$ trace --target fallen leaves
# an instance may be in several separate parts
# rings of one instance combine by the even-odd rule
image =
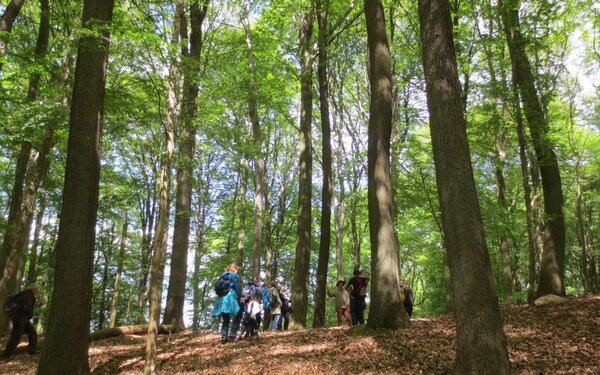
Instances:
[[[450,372],[455,358],[455,325],[451,315],[414,319],[409,328],[397,331],[382,331],[372,332],[362,327],[320,329],[292,332],[262,334],[259,339],[249,338],[237,343],[219,344],[219,335],[215,333],[200,333],[184,332],[158,338],[158,372],[162,374],[278,374],[282,373],[321,374],[445,374]],[[563,375],[600,374],[600,296],[589,296],[580,298],[571,298],[568,303],[530,308],[525,305],[509,305],[501,306],[513,374],[558,374]],[[114,337],[92,343],[89,352],[92,374],[141,374],[144,365],[145,335]],[[39,354],[32,357],[19,353],[11,361],[0,363],[0,374],[35,374]]]

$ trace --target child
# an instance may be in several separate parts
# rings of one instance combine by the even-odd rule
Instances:
[[[337,317],[338,326],[342,326],[343,317],[349,327],[351,325],[350,316],[350,302],[349,295],[348,291],[344,288],[345,282],[344,280],[339,280],[336,285],[337,289],[334,293],[328,293],[330,297],[335,298]]]
[[[234,342],[239,342],[244,336],[244,338],[249,336],[258,338],[258,322],[263,313],[263,308],[262,303],[257,296],[253,296],[252,298],[245,302],[244,309],[244,315],[242,321],[242,327],[240,332],[235,338]]]

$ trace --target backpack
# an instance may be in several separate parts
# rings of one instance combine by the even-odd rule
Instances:
[[[262,290],[261,291],[263,303],[263,307],[265,310],[269,308],[270,308],[270,290],[264,287],[260,289]]]
[[[13,312],[19,305],[18,298],[20,295],[20,293],[12,293],[6,297],[4,304],[3,311],[9,313]]]
[[[279,305],[279,303],[277,301],[277,296],[276,296],[270,292],[270,309],[272,310],[278,307]]]
[[[262,301],[262,294],[259,285],[252,283],[248,283],[244,288],[243,293],[242,291],[242,296],[244,300],[249,301],[255,297],[259,300]]]
[[[231,288],[231,286],[229,280],[229,273],[224,273],[224,274],[220,276],[215,285],[215,292],[219,297],[227,294]]]

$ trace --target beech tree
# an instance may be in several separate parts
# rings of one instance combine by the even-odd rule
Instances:
[[[103,115],[106,72],[110,31],[114,0],[84,0],[82,23],[90,31],[80,37],[72,98],[69,137],[63,199],[56,250],[56,269],[45,343],[39,363],[37,374],[54,374],[64,372],[76,374],[89,373],[88,355],[89,341],[89,327],[92,297],[92,272],[99,190],[101,127]]]
[[[504,334],[498,301],[493,285],[490,262],[470,158],[470,152],[466,134],[466,123],[457,68],[449,3],[445,0],[419,0],[419,15],[423,57],[433,154],[436,170],[436,177],[445,241],[452,280],[452,294],[454,305],[454,315],[457,326],[457,352],[454,370],[459,374],[510,374],[510,368],[506,338]]]

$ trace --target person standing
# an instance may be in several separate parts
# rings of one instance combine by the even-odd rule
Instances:
[[[348,291],[344,288],[345,284],[345,280],[342,279],[337,282],[336,286],[336,290],[334,293],[330,293],[329,290],[327,292],[330,297],[335,299],[337,318],[337,322],[338,326],[342,326],[344,319],[349,327],[351,325],[350,312],[350,299]]]
[[[271,331],[276,331],[278,326],[279,321],[281,317],[281,309],[282,303],[281,299],[279,295],[279,290],[278,285],[276,281],[272,281],[270,285],[270,291],[269,295],[270,299],[270,308],[272,321],[271,324]]]
[[[238,266],[234,264],[230,264],[219,278],[227,277],[228,281],[229,291],[224,295],[218,297],[213,306],[212,315],[214,317],[220,316],[222,319],[221,334],[221,343],[226,343],[229,339],[233,340],[236,334],[239,329],[243,311],[240,304],[242,299],[242,293],[240,279],[239,275],[237,274]],[[230,321],[233,319],[231,330],[229,329]]]
[[[354,270],[354,277],[349,280],[347,290],[350,297],[350,312],[353,325],[360,325],[365,324],[364,315],[364,311],[366,308],[366,298],[369,275],[365,270]]]
[[[282,287],[279,294],[282,302],[281,311],[281,317],[280,321],[278,325],[278,330],[287,331],[289,327],[289,323],[292,310],[291,305],[291,301],[289,297],[286,293],[288,288]]]
[[[409,317],[410,318],[411,318],[413,309],[414,297],[413,292],[410,286],[405,282],[403,282],[401,286],[401,290],[402,302]]]
[[[31,320],[34,314],[34,308],[36,301],[35,296],[39,290],[35,284],[29,284],[26,289],[20,292],[17,296],[17,306],[9,313],[12,321],[12,330],[4,351],[1,356],[2,359],[8,359],[13,355],[15,350],[19,343],[21,338],[25,332],[28,336],[28,353],[32,355],[36,354],[37,338],[37,333]]]

